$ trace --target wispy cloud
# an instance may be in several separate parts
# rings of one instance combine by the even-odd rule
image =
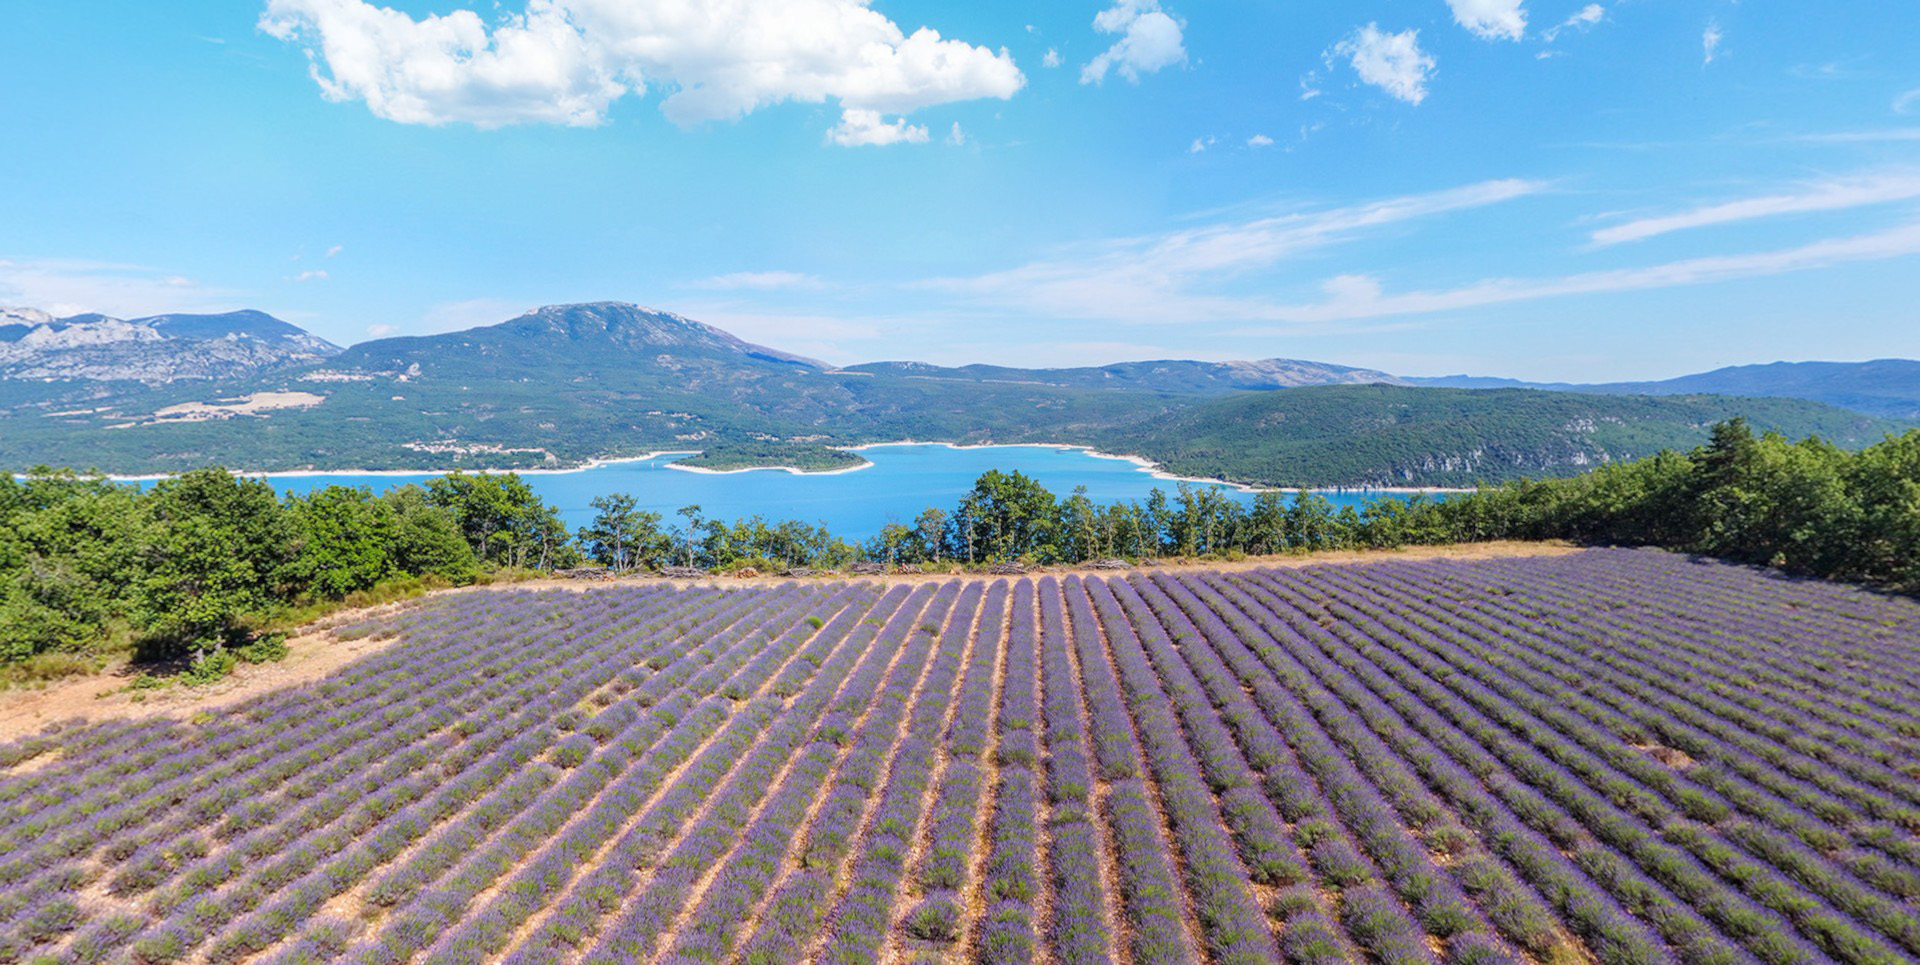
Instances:
[[[58,316],[95,312],[121,317],[132,317],[173,312],[216,312],[242,307],[234,290],[205,285],[178,274],[147,266],[74,259],[0,259],[0,305],[40,308]]]
[[[1086,246],[1063,257],[973,277],[934,279],[919,286],[1061,317],[1148,323],[1184,320],[1250,319],[1246,303],[1238,299],[1207,294],[1201,289],[1280,264],[1289,257],[1347,242],[1398,223],[1507,202],[1547,190],[1544,182],[1510,179],[1326,210],[1218,223],[1163,234],[1114,240]]]
[[[1638,241],[1673,232],[1781,215],[1841,210],[1920,197],[1920,172],[1899,172],[1829,180],[1809,185],[1799,191],[1744,199],[1700,207],[1674,214],[1642,219],[1594,231],[1590,240],[1597,245],[1604,246]]]
[[[1920,141],[1920,128],[1894,128],[1890,129],[1824,133],[1800,135],[1790,140],[1806,143],[1860,143]]]
[[[1702,35],[1703,65],[1711,65],[1714,61],[1725,37],[1717,21],[1709,22]]]
[[[1902,93],[1896,96],[1891,104],[1892,111],[1897,114],[1908,114],[1913,112],[1916,108],[1920,108],[1920,87]]]
[[[1242,310],[1263,312],[1257,320],[1294,325],[1432,313],[1567,296],[1621,293],[1741,280],[1862,262],[1920,255],[1920,221],[1878,233],[1826,240],[1779,251],[1688,259],[1644,267],[1584,273],[1545,279],[1493,278],[1460,288],[1388,294],[1376,280],[1362,276],[1333,279],[1324,287],[1329,297],[1320,303],[1297,305],[1241,302]],[[1288,330],[1254,327],[1229,333],[1239,335],[1273,335]]]
[[[766,271],[762,272],[738,272],[713,276],[691,283],[689,287],[706,290],[815,290],[825,287],[823,282],[814,275],[788,271]]]
[[[427,334],[445,333],[496,324],[518,316],[527,310],[527,304],[497,298],[485,297],[440,303],[432,306],[423,314],[420,324],[421,331]]]
[[[1605,19],[1605,9],[1600,3],[1590,3],[1560,23],[1543,31],[1542,38],[1548,44],[1554,43],[1561,33],[1570,29],[1584,31]]]

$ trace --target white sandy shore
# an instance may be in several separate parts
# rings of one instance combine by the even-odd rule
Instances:
[[[912,440],[904,440],[848,446],[829,447],[848,452],[860,452],[872,449],[921,446],[965,450],[1004,448],[1033,448],[1080,452],[1091,457],[1126,462],[1157,480],[1226,487],[1243,493],[1284,492],[1415,494],[1472,492],[1472,489],[1435,487],[1335,487],[1299,489],[1256,487],[1213,478],[1180,476],[1164,471],[1157,463],[1138,455],[1105,453],[1087,446],[1052,443],[995,443],[965,444]],[[509,471],[524,475],[554,475],[582,473],[617,464],[649,461],[666,456],[696,455],[704,450],[662,450],[631,457],[592,459],[578,466],[554,469],[511,469],[303,470],[273,471],[237,470],[234,475],[249,477],[392,477],[445,475],[454,472],[480,473]],[[811,471],[789,466],[760,466],[721,470],[666,463],[664,468],[703,475],[728,475],[764,471],[779,471],[802,476],[838,476],[874,467],[873,461],[862,465],[830,470]],[[140,475],[109,475],[108,480],[127,482],[153,481],[168,478],[175,473]]]
[[[279,478],[300,477],[381,477],[440,476],[458,472],[470,474],[513,472],[522,475],[560,475],[586,472],[618,464],[649,461],[665,456],[697,455],[704,450],[660,450],[646,453],[638,456],[590,459],[580,465],[562,468],[529,468],[507,469],[460,467],[444,469],[408,469],[386,470],[346,469],[322,470],[309,469],[293,470],[234,470],[233,475],[250,478],[268,476]],[[170,478],[179,473],[161,473],[140,475],[106,475],[108,480],[126,482],[153,481]]]
[[[1302,489],[1251,486],[1210,477],[1190,477],[1168,473],[1152,460],[1136,455],[1107,453],[1082,445],[1046,443],[1002,443],[960,444],[907,440],[836,448],[851,452],[877,448],[905,446],[938,446],[958,450],[998,448],[1037,448],[1082,452],[1089,457],[1127,462],[1158,480],[1218,486],[1246,493],[1276,492],[1365,493],[1408,494],[1470,492],[1474,490],[1463,488],[1424,487],[1331,487]]]
[[[664,464],[664,468],[684,472],[707,475],[728,475],[764,471],[779,471],[801,476],[836,476],[873,468],[875,463],[867,461],[859,465],[827,470],[806,470],[790,466],[754,466],[723,470],[683,465],[677,462]]]

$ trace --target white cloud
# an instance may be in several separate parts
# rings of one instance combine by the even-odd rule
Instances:
[[[286,280],[298,283],[313,281],[324,281],[330,279],[327,271],[320,269],[310,269],[302,271],[295,275],[289,276]]]
[[[330,260],[340,254],[344,249],[342,245],[333,245],[326,250],[323,257]]]
[[[1603,246],[1638,241],[1672,232],[1780,215],[1821,212],[1920,198],[1920,173],[1906,172],[1835,179],[1812,184],[1795,193],[1758,197],[1696,208],[1675,214],[1637,220],[1592,232],[1591,239],[1594,244]]]
[[[672,91],[660,106],[669,119],[682,126],[734,118],[786,100],[817,104],[835,98],[843,109],[902,114],[935,104],[1013,95],[1025,83],[1010,54],[952,39],[924,26],[909,35],[862,0],[735,0],[725,3],[630,3],[623,0],[527,0],[526,8],[490,28],[468,9],[419,19],[360,0],[269,0],[258,26],[276,38],[306,44],[313,77],[330,101],[364,101],[376,116],[403,123],[469,123],[484,129],[525,122],[589,126],[603,123],[609,104],[630,93],[641,96],[650,85]]]
[[[1158,0],[1119,0],[1114,6],[1100,12],[1094,19],[1095,29],[1103,33],[1120,34],[1120,39],[1084,67],[1081,76],[1081,83],[1102,83],[1109,70],[1116,70],[1131,82],[1137,83],[1140,75],[1187,62],[1187,53],[1183,45],[1183,23],[1161,9]]]
[[[177,312],[220,312],[242,307],[240,293],[202,285],[182,276],[146,266],[84,260],[43,258],[39,259],[0,259],[0,305],[39,308],[57,316],[94,312],[125,318]]]
[[[1583,31],[1600,22],[1605,18],[1605,10],[1600,3],[1590,3],[1557,25],[1546,30],[1542,35],[1546,43],[1554,43],[1561,32],[1571,29]]]
[[[1272,138],[1264,134],[1256,134],[1246,140],[1247,146],[1256,148],[1270,146],[1275,143]]]
[[[1911,112],[1916,106],[1920,106],[1920,87],[1902,93],[1895,98],[1891,105],[1892,111],[1897,114],[1906,114]]]
[[[1319,86],[1318,72],[1310,70],[1300,78],[1299,83],[1300,92],[1298,100],[1307,101],[1320,96],[1323,92]]]
[[[841,122],[828,132],[827,139],[832,143],[842,146],[881,146],[899,143],[926,143],[929,138],[927,127],[908,124],[903,117],[889,122],[884,121],[880,112],[875,110],[848,108],[843,110]]]
[[[1352,66],[1364,82],[1379,87],[1392,96],[1410,104],[1419,105],[1427,95],[1426,84],[1436,66],[1436,61],[1418,47],[1418,30],[1411,29],[1395,34],[1382,33],[1375,23],[1369,23],[1336,45],[1331,52],[1334,56],[1348,58]]]
[[[392,335],[396,332],[395,326],[389,324],[377,323],[366,326],[365,333],[372,338],[383,338]]]
[[[824,286],[818,277],[803,273],[788,271],[767,271],[763,272],[738,272],[713,276],[691,283],[690,287],[708,290],[765,290],[818,289]]]
[[[968,138],[958,121],[954,121],[951,126],[950,130],[946,139],[946,143],[953,146],[962,146],[967,143]]]
[[[1053,316],[1145,323],[1261,318],[1249,313],[1240,299],[1198,293],[1196,289],[1275,267],[1291,257],[1352,240],[1368,232],[1412,220],[1501,203],[1545,191],[1545,183],[1502,179],[1449,190],[1327,210],[1220,223],[1144,237],[1120,239],[1088,246],[1065,257],[974,277],[937,279],[922,286]]]
[[[1189,148],[1189,154],[1195,154],[1202,153],[1217,142],[1217,137],[1211,136],[1198,137],[1193,140]]]
[[[1042,60],[1042,66],[1046,68],[1056,68],[1062,66],[1064,60],[1056,48],[1049,48],[1044,56]]]
[[[1526,18],[1522,0],[1447,0],[1455,21],[1480,38],[1486,40],[1503,40],[1519,41],[1525,36]]]
[[[1724,37],[1720,27],[1717,21],[1711,21],[1705,29],[1702,35],[1703,65],[1710,65],[1715,59]]]

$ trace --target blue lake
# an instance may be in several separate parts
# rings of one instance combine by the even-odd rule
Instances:
[[[678,508],[698,503],[705,517],[730,521],[759,514],[771,522],[792,519],[825,526],[838,537],[863,541],[889,522],[909,523],[928,506],[951,511],[984,471],[1022,471],[1062,498],[1083,484],[1095,503],[1144,500],[1156,486],[1172,496],[1177,484],[1127,461],[1093,456],[1081,450],[1015,446],[953,448],[942,445],[905,444],[867,448],[860,453],[873,465],[848,473],[800,475],[774,469],[712,475],[666,468],[683,454],[612,463],[579,471],[522,473],[522,477],[545,502],[556,507],[570,530],[586,525],[592,518],[591,499],[619,491],[636,496],[642,508],[660,513],[671,522]],[[424,482],[438,473],[397,475],[270,475],[265,477],[284,492],[303,494],[330,485],[367,486],[377,493],[398,485]],[[1363,506],[1381,494],[1356,491],[1324,493],[1336,506]],[[1223,486],[1229,497],[1250,502],[1252,494]]]

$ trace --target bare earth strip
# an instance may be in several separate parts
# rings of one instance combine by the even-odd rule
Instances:
[[[580,862],[575,878],[566,885],[570,889],[584,879],[584,873],[599,865],[652,809],[681,785],[684,776],[701,759],[707,748],[722,738],[728,728],[721,727],[662,778],[655,790],[634,808],[627,822],[606,837],[590,859]],[[818,628],[794,646],[791,653],[769,672],[764,682],[749,696],[735,701],[736,710],[766,697],[777,680],[825,630]],[[678,833],[657,847],[655,863],[642,871],[642,886],[660,871],[659,864],[680,842],[687,832],[698,826],[710,810],[714,797],[710,795],[681,825]],[[540,927],[562,903],[555,899],[528,917],[501,946],[506,950],[516,949]],[[528,853],[510,873],[501,875],[494,886],[475,898],[469,907],[484,908],[492,897],[523,868],[533,865],[542,855],[537,851]],[[751,743],[734,761],[734,768],[747,761],[772,729],[772,719],[753,736]],[[578,824],[608,792],[604,790],[591,801],[584,802],[573,821]],[[850,608],[850,600],[833,610],[822,627],[832,625],[832,620]],[[732,769],[713,782],[710,792],[726,785],[732,778]],[[556,832],[550,840],[557,841],[565,838],[573,823]],[[844,642],[834,645],[836,651]]]
[[[956,614],[964,613],[967,630],[951,697],[938,732],[934,761],[928,782],[926,803],[916,826],[912,846],[902,862],[904,873],[894,918],[898,918],[920,890],[913,880],[930,845],[933,817],[951,759],[945,740],[961,706],[960,697],[967,685],[967,670],[971,667],[979,637],[978,622],[981,606],[984,601],[984,590],[979,590],[971,600],[964,597],[954,605]],[[896,924],[881,951],[880,962],[884,965],[892,965],[900,960],[903,954],[901,930]]]
[[[985,914],[984,880],[988,827],[998,802],[999,765],[994,752],[1002,730],[999,713],[1005,686],[1007,662],[1007,627],[1010,623],[1011,595],[1001,580],[997,601],[993,595],[988,598],[998,609],[983,608],[982,621],[990,614],[999,624],[992,628],[996,650],[988,723],[982,743],[980,776],[982,791],[975,817],[970,867],[962,891],[963,916],[960,933],[955,944],[955,961],[973,961],[972,949]]]
[[[914,624],[909,624],[904,650],[917,647],[925,649],[926,655],[905,701],[896,732],[884,758],[885,782],[876,786],[832,877],[834,884],[832,895],[823,905],[826,914],[809,942],[808,953],[803,957],[796,955],[796,961],[820,961],[834,930],[834,915],[853,883],[854,870],[865,851],[879,805],[895,781],[901,746],[909,735],[912,720],[926,694],[926,682],[938,660],[937,645],[946,629],[946,621],[953,616],[950,608],[938,631],[923,641]]]
[[[376,617],[405,606],[418,605],[419,599],[337,615],[302,629],[289,639],[287,659],[267,665],[243,665],[230,677],[210,687],[128,693],[124,688],[132,676],[126,669],[71,679],[44,688],[0,691],[0,742],[35,734],[48,724],[74,720],[86,722],[166,716],[180,718],[241,703],[253,697],[321,679],[353,661],[386,648],[395,640],[340,640],[331,633],[332,625]],[[1230,563],[1209,562],[1144,567],[1143,572],[1203,570],[1224,572],[1342,563],[1441,559],[1470,560],[1569,555],[1580,548],[1560,543],[1506,541],[1393,550],[1346,551],[1260,558]],[[590,582],[546,579],[484,587],[435,591],[423,600],[449,594],[559,588],[582,593],[636,582],[691,587],[736,589],[779,585],[793,581],[783,577],[736,578],[716,576],[691,580],[669,580],[645,577]],[[967,574],[892,574],[868,579],[888,584],[946,583],[955,579],[991,581],[999,577]],[[1112,574],[1080,568],[1048,569],[1056,576]]]
[[[813,827],[831,796],[834,784],[854,749],[855,742],[850,739],[835,759],[832,770],[816,790],[814,798],[782,857],[779,872],[772,877],[766,890],[750,913],[743,917],[734,948],[736,954],[756,936],[765,916],[789,880],[803,869],[802,859]],[[862,733],[873,711],[876,696],[885,690],[909,649],[912,622],[910,618],[905,634],[908,638],[897,645],[861,712],[846,728],[849,735]],[[929,594],[904,604],[912,607],[912,616],[916,619],[932,599]],[[880,645],[884,628],[868,643],[869,647]],[[858,674],[858,667],[849,676]]]
[[[1085,686],[1076,687],[1081,736],[1081,750],[1089,764],[1093,780],[1088,790],[1090,820],[1098,846],[1096,857],[1103,883],[1106,900],[1103,911],[1108,933],[1113,939],[1112,950],[1119,965],[1131,965],[1133,958],[1131,924],[1117,906],[1121,895],[1116,853],[1108,820],[1108,799],[1112,786],[1100,773],[1091,738],[1092,717]],[[1066,583],[1062,581],[1054,592],[1062,595],[1063,645],[1072,680],[1083,680],[1078,648],[1072,642],[1076,629],[1070,607],[1065,604]]]
[[[1155,815],[1162,853],[1168,857],[1173,871],[1189,948],[1201,950],[1207,947],[1196,909],[1184,853],[1177,845],[1170,820],[1156,779],[1148,761],[1133,707],[1125,706],[1124,711],[1129,724],[1128,737],[1132,748],[1135,771],[1144,790],[1147,803]],[[1108,671],[1114,679],[1119,699],[1125,704],[1127,697],[1108,627],[1096,617],[1097,640],[1105,658]],[[1082,583],[1082,588],[1091,598],[1095,592],[1108,593],[1102,582]]]
[[[1032,904],[1035,933],[1034,957],[1037,962],[1051,962],[1054,907],[1053,860],[1053,807],[1049,791],[1051,783],[1052,751],[1047,737],[1051,723],[1047,710],[1046,676],[1043,668],[1045,636],[1042,629],[1042,611],[1039,599],[1040,586],[1038,581],[1032,581],[1034,598],[1031,613],[1033,641],[1034,719],[1032,727],[1037,753],[1032,766],[1036,784],[1035,845],[1036,888]]]

